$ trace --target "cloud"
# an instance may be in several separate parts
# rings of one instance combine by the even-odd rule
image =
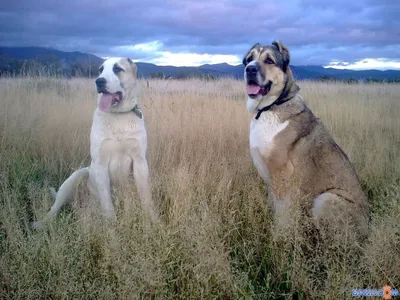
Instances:
[[[400,70],[400,62],[397,62],[382,58],[375,59],[369,58],[359,61],[351,63],[347,62],[333,62],[328,65],[323,67],[331,67],[339,69],[346,69],[362,70],[379,69],[377,70],[395,69]]]
[[[324,1],[316,0],[272,0],[268,1],[242,0],[205,0],[201,1],[187,0],[156,0],[138,1],[118,0],[110,1],[78,0],[64,1],[40,0],[30,2],[26,0],[5,1],[0,4],[0,38],[4,46],[40,46],[53,47],[61,50],[89,52],[101,56],[129,56],[136,60],[155,62],[162,64],[195,64],[223,60],[229,62],[240,61],[246,50],[256,42],[269,44],[276,39],[282,40],[291,50],[292,65],[328,65],[332,62],[349,62],[349,65],[367,58],[372,59],[384,58],[389,61],[398,62],[400,49],[400,0],[353,0]]]
[[[178,52],[162,51],[163,44],[158,41],[154,41],[149,43],[138,44],[131,46],[122,46],[112,49],[114,53],[122,54],[125,56],[136,57],[133,61],[147,61],[159,65],[188,66],[199,66],[207,63],[212,64],[221,63],[225,62],[229,64],[236,65],[242,63],[239,57],[235,55],[229,55],[211,54],[203,53],[203,54],[187,52]]]
[[[232,65],[236,65],[240,64],[240,60],[237,56],[231,55],[212,55],[208,54],[188,53],[180,53],[162,52],[160,56],[152,60],[153,63],[159,65],[189,66],[199,66],[204,64],[208,64],[227,63]]]

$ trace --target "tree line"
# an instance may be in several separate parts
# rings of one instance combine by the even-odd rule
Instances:
[[[322,75],[318,77],[314,80],[318,81],[327,82],[341,82],[350,84],[367,83],[400,83],[400,77],[393,79],[388,79],[368,78],[364,79],[348,78],[338,78],[334,76],[326,75]]]
[[[0,76],[54,76],[71,78],[72,77],[88,77],[92,78],[98,76],[99,62],[92,63],[82,60],[68,61],[68,59],[62,58],[55,55],[42,55],[33,60],[22,60],[11,58],[5,55],[0,55]],[[160,71],[151,73],[146,76],[142,76],[139,69],[138,76],[156,79],[178,79],[197,78],[205,80],[217,80],[220,76],[209,74],[200,71],[183,71],[171,76]],[[348,84],[369,83],[400,83],[400,77],[393,79],[387,79],[369,78],[365,79],[349,78],[339,78],[329,75],[316,76],[315,81],[330,82],[343,82]]]

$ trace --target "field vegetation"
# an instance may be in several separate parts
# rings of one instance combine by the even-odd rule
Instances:
[[[386,285],[400,289],[400,84],[354,84],[300,81],[301,94],[311,109],[321,119],[353,163],[371,204],[370,233],[368,239],[359,244],[344,235],[330,243],[311,243],[301,230],[302,219],[295,221],[300,225],[292,229],[283,240],[274,239],[271,233],[273,217],[266,204],[267,190],[251,161],[248,146],[250,116],[245,109],[245,90],[242,82],[233,79],[205,80],[198,79],[141,81],[142,91],[140,105],[144,113],[149,143],[148,154],[153,198],[162,214],[162,224],[152,226],[144,216],[134,186],[117,192],[118,222],[109,226],[87,205],[83,183],[72,201],[45,230],[38,231],[31,229],[31,222],[42,218],[52,204],[49,187],[57,188],[76,169],[89,164],[89,135],[93,111],[97,105],[94,79],[67,79],[43,76],[34,78],[26,76],[17,78],[1,78],[0,86],[0,299],[304,299],[351,299],[353,289],[379,289]]]

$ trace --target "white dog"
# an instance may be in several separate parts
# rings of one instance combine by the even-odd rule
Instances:
[[[112,200],[111,187],[115,183],[124,181],[130,176],[132,171],[138,192],[144,209],[149,212],[153,221],[157,217],[151,197],[148,166],[146,158],[147,146],[147,135],[144,122],[143,115],[137,104],[140,91],[137,80],[137,66],[128,58],[108,58],[99,68],[100,74],[96,81],[98,95],[98,106],[94,113],[90,137],[90,147],[91,163],[90,167],[83,168],[76,171],[63,183],[57,193],[53,192],[55,198],[55,202],[43,221],[37,222],[33,225],[37,228],[42,226],[44,221],[53,218],[67,200],[82,179],[88,178],[87,184],[90,192],[99,199],[105,216],[112,219],[116,216]]]

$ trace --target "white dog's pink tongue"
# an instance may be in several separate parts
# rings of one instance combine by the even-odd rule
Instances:
[[[104,111],[108,111],[112,104],[113,95],[111,94],[102,94],[102,95],[99,102],[99,106],[100,110]]]
[[[260,86],[256,85],[247,85],[247,93],[250,95],[254,94],[254,95],[259,93],[260,89]]]

